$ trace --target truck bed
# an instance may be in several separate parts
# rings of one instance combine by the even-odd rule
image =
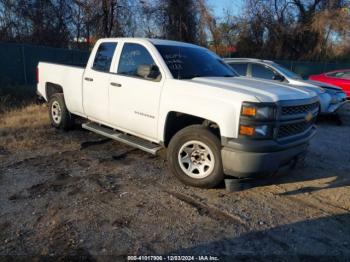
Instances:
[[[84,67],[80,66],[72,65],[66,65],[53,63],[43,62],[38,63],[38,84],[37,89],[41,96],[48,100],[47,93],[47,87],[52,84],[60,86],[64,91],[66,104],[70,112],[80,115],[84,115],[82,100],[82,83],[84,72]]]

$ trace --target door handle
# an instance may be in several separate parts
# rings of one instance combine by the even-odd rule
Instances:
[[[119,87],[123,86],[121,84],[113,82],[110,83],[111,86]]]
[[[84,80],[92,82],[93,80],[93,78],[85,77]]]

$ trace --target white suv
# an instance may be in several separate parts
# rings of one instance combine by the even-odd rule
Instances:
[[[236,72],[243,76],[252,77],[261,79],[272,80],[290,84],[302,88],[306,88],[318,94],[320,102],[320,114],[330,114],[334,113],[342,106],[346,103],[346,95],[341,88],[329,84],[308,80],[304,80],[299,75],[272,61],[247,58],[225,58],[225,62],[229,64]]]

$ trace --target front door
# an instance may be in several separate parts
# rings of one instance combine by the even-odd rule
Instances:
[[[116,47],[117,43],[113,42],[104,42],[99,45],[92,65],[88,65],[85,71],[83,78],[83,101],[84,111],[88,118],[97,121],[104,123],[108,123],[109,115],[109,88],[110,68],[112,60]]]
[[[158,111],[163,80],[154,60],[151,55],[144,46],[134,43],[124,43],[116,70],[114,71],[117,73],[111,76],[109,90],[110,98],[109,102],[110,122],[114,125],[132,133],[151,140],[156,140],[157,136],[157,131]],[[156,71],[148,71],[152,68],[156,68]]]

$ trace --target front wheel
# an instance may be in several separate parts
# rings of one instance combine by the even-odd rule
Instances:
[[[49,115],[51,122],[52,126],[56,127],[56,128],[64,130],[68,130],[72,128],[74,121],[72,116],[68,110],[65,103],[63,94],[59,93],[52,95],[49,102]]]
[[[219,139],[206,127],[199,125],[194,125],[185,128],[178,132],[171,140],[168,149],[168,153],[167,155],[169,168],[176,177],[184,183],[193,186],[205,188],[210,188],[214,187],[224,180],[221,155],[221,144]]]

